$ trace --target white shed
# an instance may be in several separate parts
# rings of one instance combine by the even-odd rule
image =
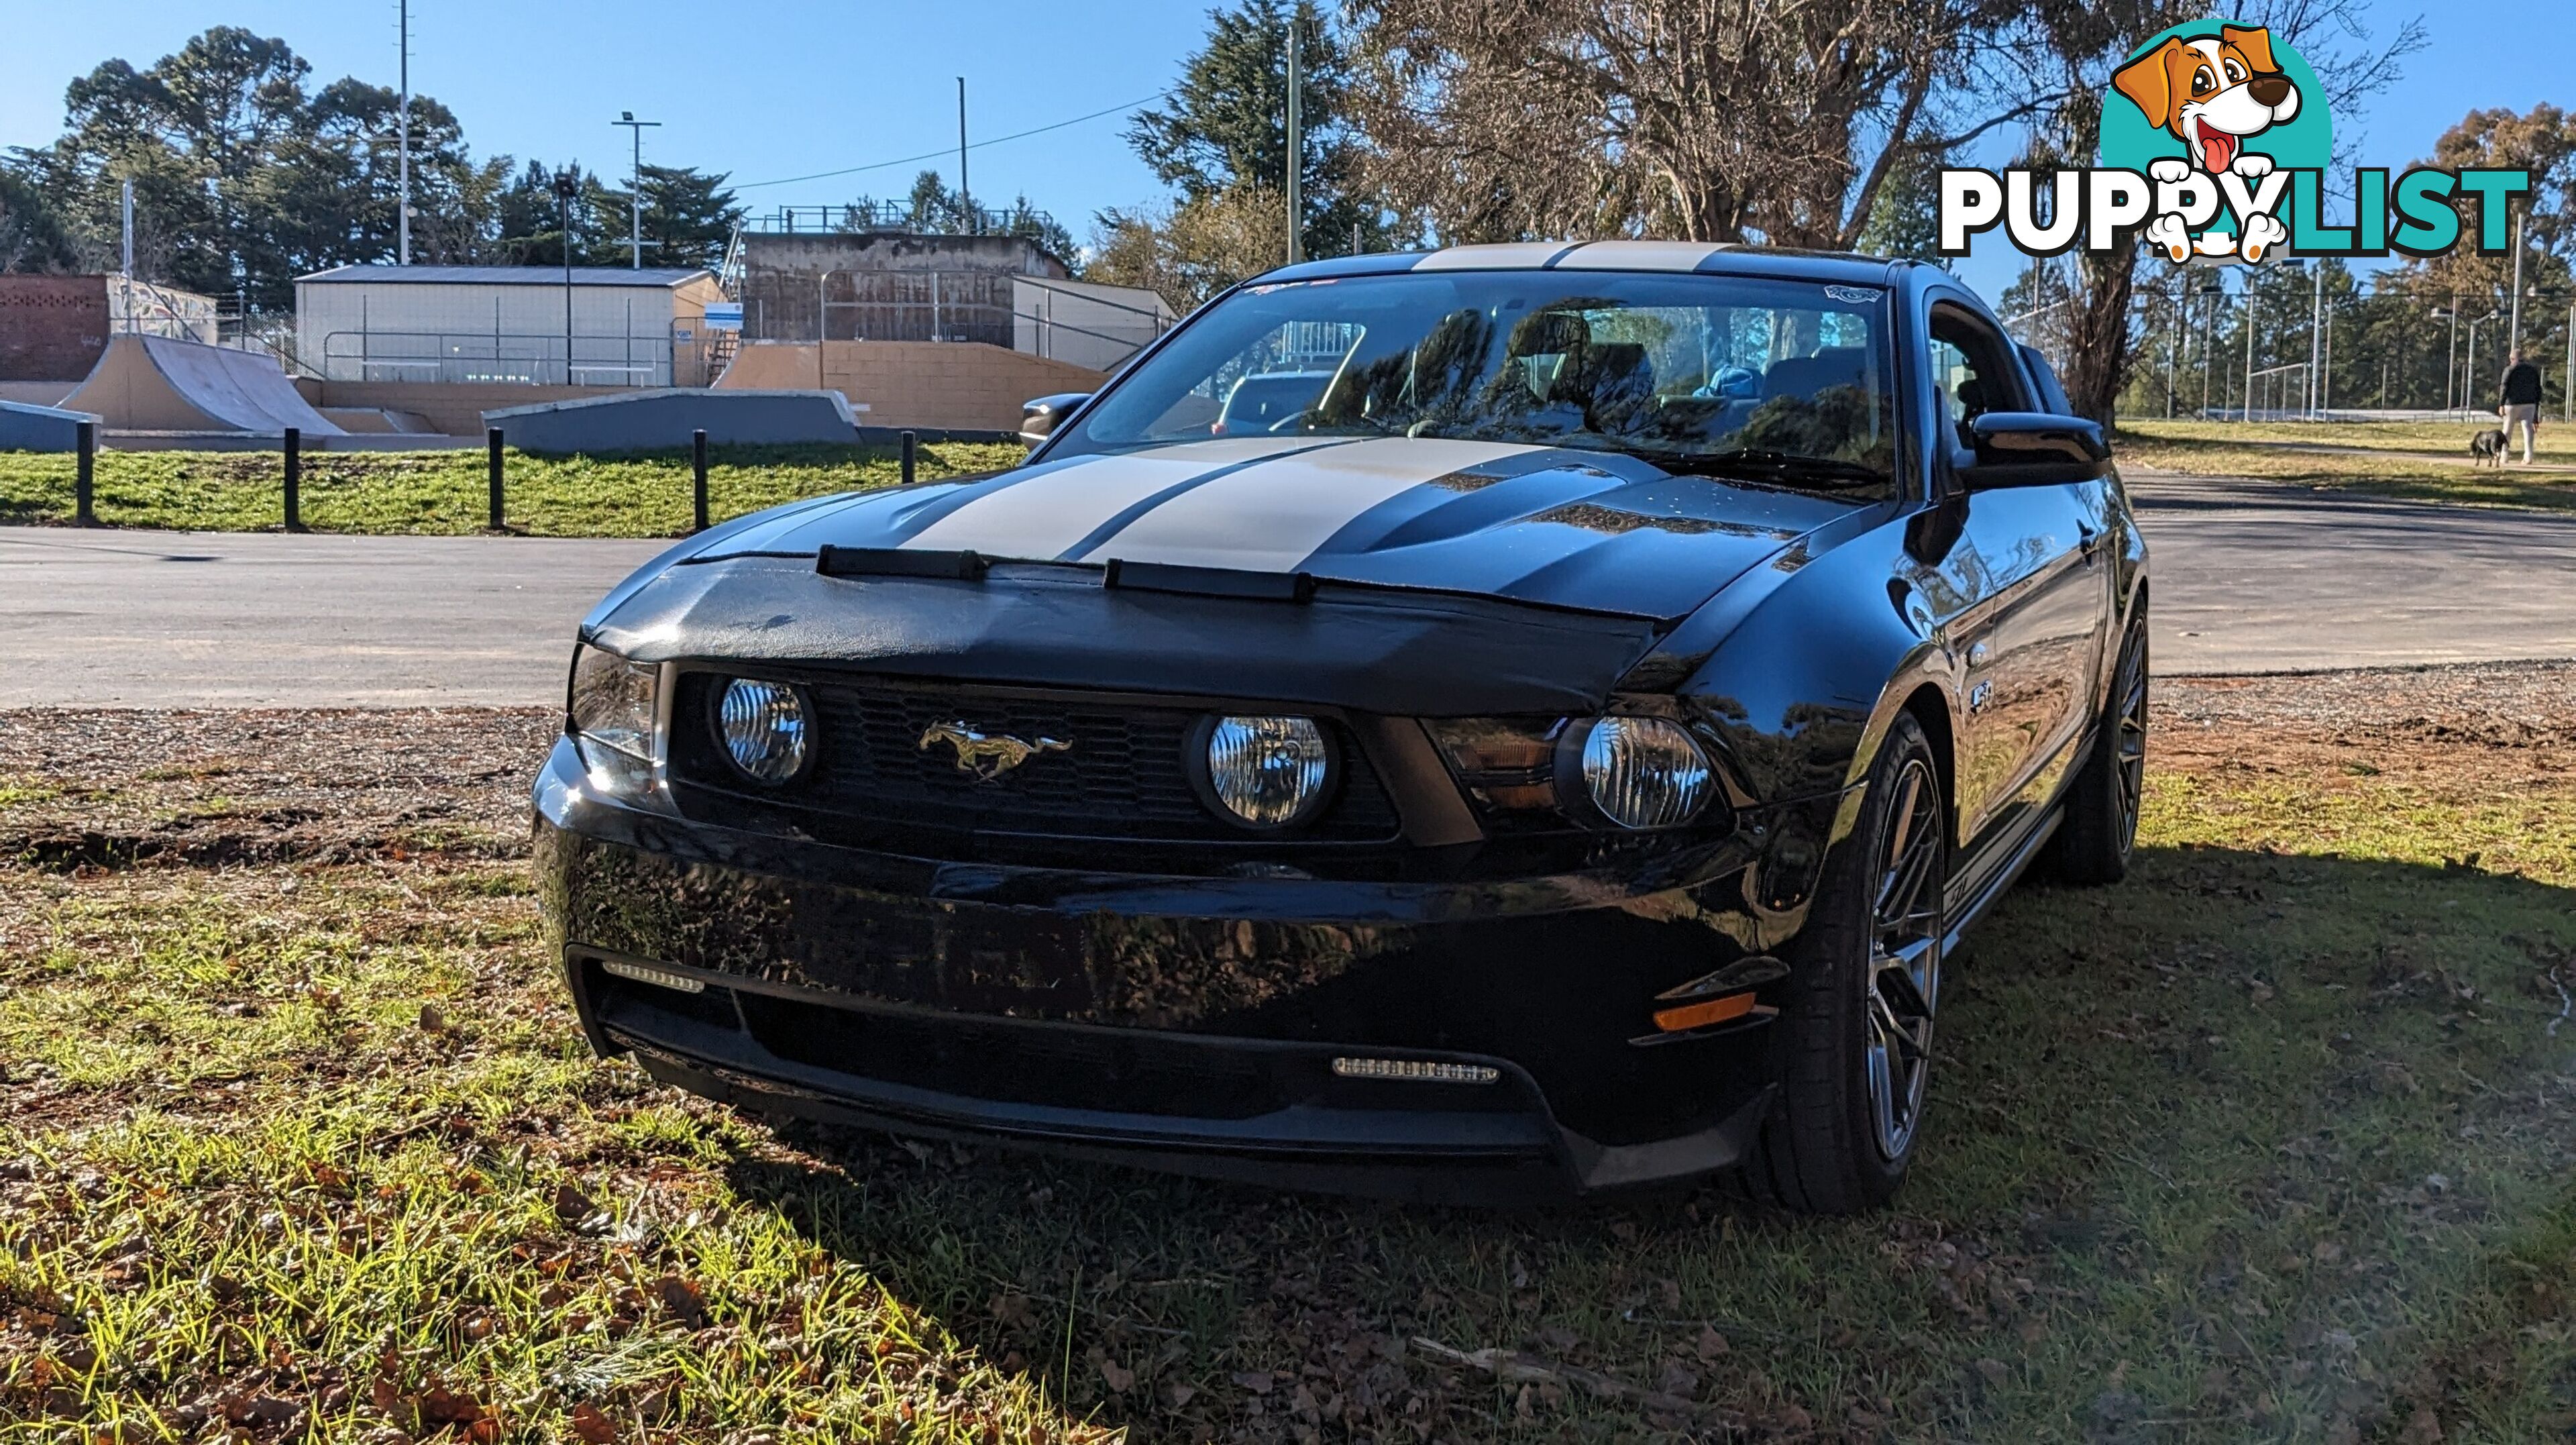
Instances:
[[[1066,361],[1094,370],[1109,371],[1171,327],[1177,319],[1170,305],[1149,289],[1037,277],[1013,277],[1014,349],[1023,353]]]
[[[327,381],[504,382],[650,387],[706,385],[704,308],[724,296],[712,275],[703,269],[428,266],[352,265],[306,275],[296,281],[299,361]]]

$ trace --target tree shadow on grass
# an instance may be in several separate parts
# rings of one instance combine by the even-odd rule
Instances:
[[[1894,1209],[1857,1220],[1798,1220],[1755,1211],[1713,1186],[1527,1213],[1430,1209],[1284,1194],[798,1124],[783,1132],[821,1165],[737,1157],[730,1184],[943,1322],[967,1345],[1043,1381],[1068,1415],[1135,1427],[1141,1437],[1630,1438],[1646,1428],[1910,1438],[2293,1439],[2395,1427],[2419,1404],[2461,1410],[2424,1366],[2493,1333],[2488,1265],[2528,1221],[2566,1208],[2576,1111],[2534,1107],[2576,1069],[2576,1023],[2548,1032],[2576,975],[2576,891],[2471,869],[2187,847],[2144,850],[2128,885],[2094,892],[2024,885],[1987,921],[1951,976],[1926,1156]],[[1417,1337],[1468,1350],[1498,1346],[1633,1387],[1607,1398],[1567,1371],[1502,1380],[1428,1359]]]

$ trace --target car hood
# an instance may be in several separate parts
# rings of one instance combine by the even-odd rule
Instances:
[[[1092,564],[1125,561],[1308,575],[1320,581],[1490,596],[1508,601],[1669,621],[1689,614],[1729,582],[1851,507],[1832,499],[1667,473],[1636,457],[1459,439],[1227,439],[1039,462],[984,479],[913,487],[802,506],[728,529],[689,560],[813,555],[826,546],[978,553],[990,559]]]

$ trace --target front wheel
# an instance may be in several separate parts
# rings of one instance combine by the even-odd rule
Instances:
[[[1933,749],[1913,717],[1899,715],[1871,768],[1855,829],[1830,858],[1801,943],[1779,1022],[1783,1095],[1743,1170],[1748,1191],[1766,1203],[1804,1213],[1849,1214],[1885,1203],[1902,1184],[1914,1154],[1926,1099],[1945,929],[1943,896],[1948,870],[1948,816]]]

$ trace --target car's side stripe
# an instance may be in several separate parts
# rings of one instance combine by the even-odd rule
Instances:
[[[1446,440],[1370,439],[1330,451],[1291,478],[1270,476],[1262,465],[1244,468],[1171,499],[1092,548],[1087,557],[1290,572],[1356,518],[1392,497],[1428,484],[1433,478],[1535,449],[1524,445]]]

